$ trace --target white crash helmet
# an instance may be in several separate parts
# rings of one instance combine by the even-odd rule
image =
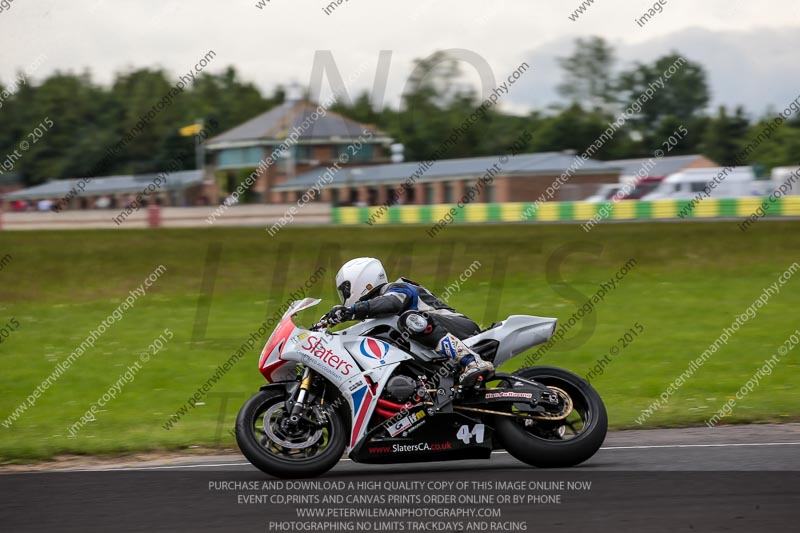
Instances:
[[[387,283],[387,276],[382,264],[378,259],[365,257],[353,259],[344,264],[336,275],[335,282],[342,305],[352,306],[363,296],[375,287]]]

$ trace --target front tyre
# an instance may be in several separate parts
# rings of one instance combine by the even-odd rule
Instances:
[[[346,429],[338,410],[328,410],[325,422],[315,426],[304,419],[294,425],[288,424],[288,417],[284,405],[287,398],[285,390],[268,388],[257,393],[244,404],[238,414],[235,429],[237,443],[244,456],[255,466],[265,473],[281,478],[301,478],[318,476],[330,470],[341,458],[347,442]]]
[[[565,393],[572,402],[572,411],[566,418],[555,420],[536,420],[523,417],[495,416],[496,432],[503,447],[514,457],[530,465],[542,468],[570,467],[582,463],[594,455],[603,443],[607,432],[608,421],[605,407],[598,393],[584,380],[571,372],[553,367],[542,366],[521,369],[513,373],[522,378],[535,381],[558,391],[562,397]]]

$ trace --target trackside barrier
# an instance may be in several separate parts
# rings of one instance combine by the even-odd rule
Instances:
[[[387,210],[380,207],[341,207],[332,209],[332,223],[350,225],[371,223],[375,225],[400,224],[435,224],[442,220],[452,220],[457,223],[567,221],[586,222],[597,218],[599,225],[604,220],[643,220],[672,219],[681,220],[679,213],[687,213],[683,220],[726,218],[746,218],[752,216],[767,198],[754,197],[730,199],[706,199],[690,208],[691,201],[675,200],[639,201],[632,200],[613,203],[564,202],[549,202],[541,204],[537,208],[534,204],[524,203],[482,204],[476,203],[468,204],[461,208],[454,204],[393,206]],[[766,218],[785,217],[800,217],[800,195],[778,198],[766,212]]]

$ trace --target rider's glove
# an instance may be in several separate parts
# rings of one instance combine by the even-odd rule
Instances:
[[[336,306],[328,313],[329,319],[332,323],[337,324],[345,322],[354,319],[354,314],[352,309],[344,306]]]

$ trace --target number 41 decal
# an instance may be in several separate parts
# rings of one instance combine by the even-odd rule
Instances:
[[[484,424],[476,424],[474,428],[470,432],[469,425],[464,425],[460,427],[457,433],[456,437],[466,444],[470,444],[472,437],[475,437],[475,442],[479,444],[484,442]]]

